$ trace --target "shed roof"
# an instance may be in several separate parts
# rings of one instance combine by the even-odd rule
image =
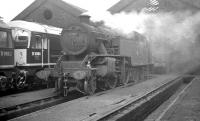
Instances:
[[[120,1],[108,9],[108,11],[110,11],[112,13],[118,13],[122,11],[131,4],[136,1],[138,0],[120,0]]]
[[[152,5],[151,2],[159,1],[159,10],[162,11],[169,11],[186,10],[199,11],[200,9],[200,1],[198,0],[120,0],[119,2],[114,5],[110,8],[107,10],[109,11],[113,14],[123,12],[121,11],[129,12],[133,10],[137,11],[141,11],[142,9],[146,7],[150,7]]]
[[[75,16],[79,16],[82,13],[87,11],[83,9],[68,3],[63,1],[64,0],[36,0],[26,8],[19,14],[14,18],[12,19],[15,20],[23,20],[30,14],[34,11],[38,9],[41,6],[47,2],[51,2],[56,5],[60,7],[68,12],[69,12]],[[69,9],[70,7],[70,11]]]

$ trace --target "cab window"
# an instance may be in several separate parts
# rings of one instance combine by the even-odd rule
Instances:
[[[48,41],[46,37],[44,40],[43,38],[43,49],[47,49],[48,47]]]
[[[36,35],[32,37],[31,44],[31,48],[34,49],[42,49],[42,39],[41,35]]]
[[[13,40],[11,34],[12,33],[8,30],[0,30],[0,48],[13,48]]]
[[[0,47],[3,48],[7,48],[8,46],[7,38],[9,38],[7,36],[7,32],[5,31],[0,31]]]
[[[48,48],[48,42],[47,38],[45,38],[41,35],[33,35],[31,41],[31,48],[34,49],[43,49],[41,48],[46,49]]]
[[[28,46],[29,39],[30,35],[29,32],[25,31],[26,30],[14,29],[16,30],[12,30],[12,35],[14,39],[15,43],[15,48],[19,49],[20,48],[27,48]]]
[[[11,33],[11,31],[8,35],[8,48],[13,48],[14,44],[13,46],[13,39]]]

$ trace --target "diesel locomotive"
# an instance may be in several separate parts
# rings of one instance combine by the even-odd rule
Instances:
[[[1,30],[1,43],[0,48],[1,46],[0,59],[1,59],[0,64],[1,68],[0,73],[0,79],[1,87],[0,85],[1,90],[5,90],[11,88],[22,89],[26,87],[30,87],[34,85],[46,84],[48,78],[50,74],[50,68],[53,68],[56,63],[57,59],[59,56],[61,50],[60,43],[60,34],[63,29],[51,26],[49,26],[33,22],[21,21],[20,19],[15,21],[11,21],[7,26],[9,27],[3,27]]]
[[[7,24],[0,20],[0,90],[5,90],[8,84],[7,81],[8,83],[7,78],[7,76],[11,77],[12,76],[12,72],[15,66],[14,63],[14,48],[12,36],[11,31],[11,29]]]
[[[55,71],[58,75],[58,79],[56,83],[56,88],[62,95],[67,96],[68,92],[75,89],[85,94],[89,95],[94,94],[97,89],[105,90],[114,88],[119,85],[125,85],[131,81],[136,83],[140,80],[144,80],[147,76],[152,65],[151,58],[150,48],[147,39],[135,31],[132,38],[125,38],[105,27],[95,25],[91,24],[89,20],[90,16],[84,15],[80,16],[81,23],[73,24],[62,30],[61,36],[62,56],[60,56],[55,67]]]

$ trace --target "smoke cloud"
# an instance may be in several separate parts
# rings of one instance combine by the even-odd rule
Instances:
[[[127,13],[121,13],[112,15],[108,12],[98,13],[87,13],[91,16],[91,20],[95,21],[95,22],[99,21],[103,21],[104,24],[124,36],[131,37],[133,32],[135,31],[140,33],[147,37],[148,40],[151,45],[151,49],[154,62],[157,64],[166,66],[169,71],[176,71],[178,72],[187,70],[192,67],[198,65],[200,61],[200,21],[200,13],[191,13],[189,10],[184,12],[179,12],[157,13],[151,14],[142,12],[140,13],[135,12]]]

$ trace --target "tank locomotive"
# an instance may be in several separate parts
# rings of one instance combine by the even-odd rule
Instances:
[[[57,64],[55,69],[58,75],[58,80],[56,83],[56,88],[62,95],[67,96],[68,92],[75,89],[85,94],[90,95],[94,93],[98,89],[104,90],[114,88],[119,85],[125,85],[131,81],[138,82],[138,80],[144,80],[148,73],[148,69],[151,64],[149,49],[149,45],[145,37],[136,32],[134,33],[134,37],[130,39],[124,38],[104,27],[99,27],[92,25],[86,20],[90,17],[85,15],[79,17],[87,17],[85,18],[80,18],[84,20],[84,21],[80,23],[71,25],[67,28],[63,29],[61,36],[61,43],[63,54],[58,60]]]

